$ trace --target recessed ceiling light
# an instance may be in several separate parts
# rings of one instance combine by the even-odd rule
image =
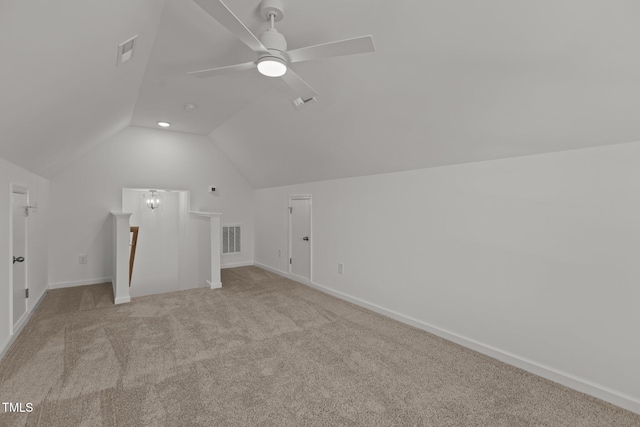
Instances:
[[[157,124],[162,127],[169,127],[171,124],[167,122],[161,122],[163,121],[157,123]]]

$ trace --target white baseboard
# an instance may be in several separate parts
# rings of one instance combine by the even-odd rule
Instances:
[[[222,283],[220,282],[213,283],[212,281],[207,280],[206,282],[210,287],[210,289],[218,289],[222,288]]]
[[[225,263],[221,265],[221,269],[234,268],[238,267],[253,266],[254,264],[254,262],[250,261],[248,262],[226,263]]]
[[[355,304],[385,316],[428,332],[483,354],[547,379],[578,391],[598,398],[638,414],[640,414],[640,400],[625,394],[554,368],[477,341],[394,311],[318,284],[280,270],[256,262],[255,265],[266,270],[314,288],[320,291]]]
[[[15,339],[14,337],[18,336],[17,335],[13,335],[8,337],[8,338],[4,343],[0,344],[0,361],[2,360],[8,350]]]
[[[106,283],[112,283],[112,277],[107,277],[105,278],[98,278],[66,282],[50,283],[47,289],[56,289],[74,287],[86,285],[90,285]]]
[[[14,326],[14,331],[16,331],[15,335],[18,335],[19,333],[27,322],[30,317],[31,312],[27,311],[25,311],[25,312],[22,316]]]
[[[28,322],[32,315],[38,307],[41,302],[46,294],[46,289],[39,295],[38,299],[31,309],[24,315],[15,329],[13,334],[9,338],[0,348],[0,359],[1,361],[13,343],[17,338],[20,334],[25,326]]]
[[[114,304],[118,305],[119,304],[128,303],[131,301],[131,297],[129,296],[125,296],[127,297],[121,297],[115,298],[114,303]]]
[[[266,265],[258,262],[254,262],[254,265],[261,268],[274,273],[282,276],[291,279],[290,275],[286,272]],[[309,284],[310,286],[310,283],[303,283],[305,284]]]

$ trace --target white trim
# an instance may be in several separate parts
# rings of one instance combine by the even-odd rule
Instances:
[[[125,303],[129,303],[131,301],[131,297],[129,296],[123,296],[125,297],[121,297],[115,298],[114,303],[116,305]]]
[[[29,311],[29,312],[33,312],[36,309],[46,293],[47,293],[48,289],[46,286],[42,291],[40,295],[38,296],[36,301]],[[28,298],[31,299],[31,296]]]
[[[8,248],[8,254],[13,257],[13,192],[14,184],[9,182],[9,192],[8,196],[9,212],[9,223],[7,244]],[[10,265],[9,270],[9,296],[8,300],[9,306],[9,335],[8,342],[10,342],[12,338],[14,330],[13,325],[13,269]],[[2,347],[3,350],[6,347]]]
[[[210,287],[210,289],[218,289],[222,288],[222,284],[221,282],[217,282],[213,283],[212,281],[207,280],[206,282]]]
[[[189,211],[190,214],[209,218],[210,226],[210,246],[211,268],[210,280],[206,281],[213,290],[222,286],[221,281],[221,266],[222,258],[221,254],[222,250],[221,231],[222,231],[221,224],[221,213],[194,211]]]
[[[221,269],[235,268],[238,267],[253,266],[254,264],[254,262],[250,261],[246,262],[226,263],[222,265],[221,264]]]
[[[292,275],[282,271],[256,262],[255,265],[287,278],[314,288],[320,291],[352,303],[398,321],[415,327],[483,354],[570,388],[603,400],[640,415],[640,400],[633,397],[593,382],[537,362],[480,342],[414,318],[349,295],[306,280],[299,280],[300,276]]]
[[[17,326],[16,330],[0,348],[0,361],[2,360],[13,343],[17,338],[24,328],[35,311],[36,310],[46,294],[46,289],[41,294],[38,299],[34,305],[31,309],[27,311],[26,316],[23,316],[20,323]]]
[[[15,335],[17,331],[22,329],[26,323],[26,321],[29,317],[29,313],[30,313],[27,306],[27,309],[14,325],[14,335]]]
[[[110,213],[117,218],[129,218],[132,214],[133,213],[119,212],[115,211],[111,211]]]
[[[294,273],[289,273],[289,277],[290,279],[303,284],[310,286],[314,286],[312,281],[305,277],[298,275]]]
[[[25,195],[27,207],[30,206],[30,195],[28,186],[11,182],[9,194],[9,237],[8,241],[9,247],[9,255],[14,256],[13,239],[13,207],[13,194],[21,194]],[[22,320],[29,311],[29,307],[28,302],[25,297],[25,312],[18,322],[18,326],[14,325],[14,284],[13,269],[10,265],[9,272],[9,297],[10,305],[9,309],[10,323],[9,322],[11,336],[15,336]],[[29,279],[28,270],[29,258],[28,249],[29,245],[28,238],[29,223],[27,214],[25,222],[24,239],[25,247],[23,255],[25,259],[24,263],[25,273],[25,289],[29,288]]]
[[[292,200],[308,200],[309,204],[309,236],[310,240],[309,253],[309,279],[303,278],[306,280],[313,281],[313,245],[314,241],[313,230],[313,215],[312,194],[304,194],[302,195],[289,195],[288,204],[288,232],[289,260],[293,259],[292,236]],[[291,261],[287,264],[289,274],[293,274]],[[297,275],[295,276],[300,278],[302,277]]]
[[[189,213],[197,216],[210,217],[208,218],[214,217],[218,217],[222,216],[222,213],[207,212],[197,211],[189,211]]]
[[[11,184],[11,192],[14,193],[22,194],[27,195],[29,194],[29,189],[27,186],[19,184]]]
[[[254,262],[254,266],[264,269],[271,272],[282,276],[286,278],[290,278],[289,274],[287,272],[262,264],[258,262]]]
[[[56,289],[74,287],[88,285],[92,285],[106,283],[111,283],[113,282],[111,277],[104,278],[98,278],[81,280],[75,281],[63,282],[51,283],[48,285],[48,289]]]
[[[18,334],[10,335],[7,339],[0,347],[0,361],[2,361],[8,350],[15,340],[19,334],[20,333],[16,333]]]
[[[114,304],[122,304],[130,301],[130,238],[130,219],[133,213],[112,211],[113,221],[112,247],[113,253],[112,275],[111,280],[114,298]],[[89,284],[96,284],[95,281]]]

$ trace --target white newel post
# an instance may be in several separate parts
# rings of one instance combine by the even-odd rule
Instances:
[[[113,243],[114,251],[113,259],[114,263],[113,268],[113,282],[114,300],[115,304],[129,303],[131,299],[129,291],[129,256],[130,234],[130,218],[133,213],[111,212],[114,219],[114,239]]]
[[[220,224],[221,213],[205,212],[198,212],[192,211],[191,214],[204,217],[208,217],[210,219],[211,231],[210,235],[211,251],[211,279],[207,281],[211,289],[217,289],[222,287],[220,267],[221,265],[221,255]]]

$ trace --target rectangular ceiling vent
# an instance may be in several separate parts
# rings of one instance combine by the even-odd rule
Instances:
[[[241,252],[241,225],[222,225],[222,254],[235,254]]]
[[[118,45],[118,58],[117,65],[123,64],[123,63],[127,62],[132,59],[134,52],[136,44],[137,39],[137,35],[127,40]]]
[[[310,103],[316,102],[318,100],[314,97],[313,97],[306,99],[301,98],[303,97],[298,97],[292,101],[295,107],[295,108],[299,110],[305,106]]]

